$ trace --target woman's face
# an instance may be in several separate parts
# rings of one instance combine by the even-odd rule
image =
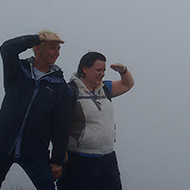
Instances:
[[[87,82],[93,89],[100,85],[103,77],[104,77],[104,73],[106,69],[106,62],[100,60],[96,60],[93,65],[89,68],[85,67],[84,66],[83,71],[85,74],[85,79],[84,77],[85,82]]]

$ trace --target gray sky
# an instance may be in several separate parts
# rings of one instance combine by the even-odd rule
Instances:
[[[102,52],[107,58],[107,69],[105,78],[115,80],[119,79],[119,75],[108,68],[111,63],[119,62],[126,65],[134,76],[135,81],[135,85],[131,91],[126,94],[114,99],[115,111],[115,121],[117,125],[117,139],[116,148],[122,180],[124,190],[189,190],[190,184],[190,153],[189,149],[190,139],[190,131],[189,127],[190,119],[190,103],[189,99],[190,91],[189,84],[190,78],[189,74],[190,46],[190,0],[184,0],[95,0],[56,0],[52,1],[48,0],[8,0],[4,1],[0,1],[0,20],[1,26],[0,39],[0,43],[7,39],[25,34],[32,34],[44,29],[49,29],[55,31],[66,41],[61,50],[61,55],[57,62],[64,70],[66,80],[68,81],[71,75],[76,69],[79,60],[83,54],[90,50]],[[2,70],[2,63],[0,66],[1,82],[0,91],[0,101],[3,97]],[[31,50],[21,55],[24,57],[31,55]]]

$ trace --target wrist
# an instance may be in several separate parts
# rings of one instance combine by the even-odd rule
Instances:
[[[121,76],[122,75],[125,74],[127,72],[127,68],[128,67],[124,66],[124,70],[121,72],[119,72]]]

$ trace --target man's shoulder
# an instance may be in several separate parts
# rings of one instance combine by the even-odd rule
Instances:
[[[60,67],[57,65],[53,64],[49,66],[51,72],[52,71],[62,71],[61,67]]]

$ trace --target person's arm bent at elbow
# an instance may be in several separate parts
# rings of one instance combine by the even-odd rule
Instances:
[[[120,73],[121,79],[121,80],[116,81],[112,81],[112,85],[111,96],[114,97],[121,95],[125,93],[130,90],[133,86],[134,84],[134,80],[130,72],[127,68],[127,67],[121,64],[112,64],[110,67],[114,70]]]

